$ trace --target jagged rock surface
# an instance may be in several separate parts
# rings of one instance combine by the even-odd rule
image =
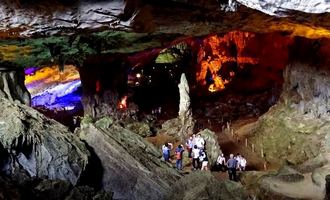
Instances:
[[[126,128],[139,135],[143,137],[151,136],[152,134],[152,133],[148,124],[147,123],[139,122],[132,122],[134,123],[130,123],[126,125]]]
[[[21,69],[12,69],[9,67],[4,67],[0,66],[0,95],[3,96],[12,101],[17,100],[24,104],[29,105],[30,105],[31,99],[30,95],[26,88],[24,84],[24,71]]]
[[[179,132],[181,128],[181,122],[179,118],[174,118],[169,120],[168,120],[163,123],[161,127],[161,130],[159,130],[159,133],[163,133],[167,134],[171,136],[178,136]]]
[[[65,180],[75,185],[80,177],[85,168],[88,163],[88,159],[89,153],[84,144],[65,127],[53,120],[48,119],[44,116],[31,108],[21,104],[13,102],[0,97],[0,141],[1,161],[1,171],[9,175],[14,176],[22,170],[31,177]]]
[[[281,163],[285,160],[295,165],[299,165],[307,161],[315,160],[307,165],[311,166],[317,161],[318,163],[313,165],[323,165],[329,161],[330,144],[329,141],[329,132],[327,131],[330,127],[328,110],[330,109],[328,101],[330,94],[328,90],[329,81],[327,77],[329,73],[326,69],[318,68],[311,66],[307,66],[297,63],[288,67],[284,75],[285,79],[281,101],[270,109],[266,114],[260,117],[251,136],[251,142],[255,144],[258,152],[262,151],[266,160],[275,163]],[[321,159],[323,163],[319,163]]]
[[[238,3],[254,9],[259,10],[267,14],[272,15],[277,15],[279,16],[286,15],[284,14],[293,10],[298,11],[309,13],[323,13],[330,12],[330,5],[329,1],[325,0],[289,0],[291,1],[283,0],[236,0]],[[235,0],[234,0],[230,3],[229,7],[235,7]]]
[[[52,34],[57,33],[61,28],[72,29],[94,29],[106,26],[113,28],[125,30],[129,27],[133,19],[134,14],[129,18],[125,20],[120,20],[120,15],[124,11],[125,5],[125,1],[104,1],[96,3],[85,1],[80,1],[78,4],[69,6],[64,6],[57,3],[51,4],[47,3],[38,5],[34,8],[23,3],[18,3],[7,1],[5,1],[0,3],[0,18],[1,24],[0,29],[17,28],[21,30],[21,35],[31,35],[40,32],[47,32]]]
[[[80,138],[85,141],[93,150],[100,160],[103,171],[102,181],[103,189],[114,191],[114,199],[164,199],[166,194],[171,190],[171,186],[181,176],[172,168],[171,168],[165,163],[161,161],[161,151],[157,149],[151,144],[146,141],[140,136],[116,124],[109,118],[102,118],[94,124],[84,124],[79,132]]]
[[[197,173],[192,173],[184,177],[177,182],[173,187],[173,192],[169,196],[168,200],[179,200],[202,199],[209,199],[226,200],[230,199],[235,200],[244,200],[248,199],[247,195],[244,190],[242,184],[230,181],[220,181],[216,179],[213,175],[207,172],[195,172]]]

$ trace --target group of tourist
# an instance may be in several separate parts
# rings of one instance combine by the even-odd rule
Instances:
[[[230,181],[231,180],[237,181],[236,172],[237,170],[241,171],[245,171],[247,163],[246,159],[241,155],[238,152],[235,157],[234,154],[230,154],[228,161],[226,163],[226,159],[224,155],[224,154],[219,155],[218,159],[217,157],[216,167],[217,169],[223,171],[221,172],[225,172],[227,169],[228,171]]]
[[[196,169],[204,170],[208,170],[208,156],[205,147],[205,141],[199,133],[197,136],[194,134],[186,141],[185,145],[188,152],[188,157],[192,162],[192,170],[198,170]],[[216,162],[215,169],[224,172],[228,169],[229,179],[232,180],[237,181],[236,172],[239,171],[245,171],[247,163],[246,159],[241,155],[238,152],[235,157],[234,154],[230,154],[229,159],[226,161],[224,154],[220,154]],[[184,146],[181,144],[176,147],[175,152],[176,163],[176,167],[179,171],[183,169],[183,153],[185,150]],[[163,155],[163,159],[168,162],[170,161],[171,151],[173,148],[173,143],[165,143],[162,148]]]
[[[205,147],[205,140],[204,140],[199,133],[196,137],[196,134],[193,134],[187,141],[185,145],[188,152],[188,158],[192,160],[193,168],[191,169],[196,170],[198,169],[203,170],[208,170],[208,158],[207,153]],[[184,146],[180,143],[175,150],[176,163],[176,167],[179,171],[183,169],[183,152],[185,151]],[[165,143],[162,148],[163,157],[166,162],[170,161],[170,154],[172,148],[173,150],[173,145],[170,143]]]

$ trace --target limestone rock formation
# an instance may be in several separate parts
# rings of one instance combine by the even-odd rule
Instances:
[[[28,105],[30,105],[31,99],[30,95],[26,88],[24,84],[24,73],[23,69],[14,68],[12,67],[0,66],[0,96],[2,96],[12,101],[17,100],[22,103]]]
[[[182,139],[187,138],[188,135],[193,133],[194,123],[194,122],[190,105],[189,88],[188,82],[184,73],[181,76],[179,85],[178,85],[180,97],[179,110],[179,114],[178,118],[180,119],[181,124],[181,128],[178,134]]]
[[[323,192],[325,186],[321,187],[313,183],[309,175],[310,174],[302,174],[295,170],[287,166],[283,166],[280,170],[276,172],[270,171],[253,171],[245,172],[239,177],[249,191],[252,197],[259,199],[272,199],[276,200],[291,199],[323,199],[324,195]]]
[[[80,177],[85,168],[88,163],[88,159],[89,153],[84,144],[64,126],[53,120],[48,119],[43,115],[31,108],[16,102],[12,102],[4,98],[0,98],[0,151],[2,161],[0,167],[1,171],[9,175],[14,176],[22,171],[32,177],[65,180],[75,185]]]
[[[259,10],[267,14],[271,15],[275,15],[282,16],[289,12],[293,10],[295,11],[299,11],[309,13],[321,13],[330,12],[330,3],[326,0],[289,0],[291,1],[285,0],[229,0],[228,3],[228,10],[233,11],[235,11],[237,7],[237,3],[241,4],[254,9]]]
[[[285,80],[281,97],[281,101],[270,109],[266,114],[260,117],[251,136],[251,142],[254,143],[258,152],[263,152],[266,161],[278,163],[283,163],[285,159],[290,163],[297,165],[305,163],[310,166],[317,161],[320,167],[329,161],[329,154],[330,150],[329,135],[328,131],[330,127],[328,110],[330,109],[329,106],[328,76],[329,72],[325,69],[308,66],[297,63],[288,67],[284,76]],[[314,162],[306,163],[309,160]]]
[[[178,136],[179,131],[180,133],[181,127],[181,122],[179,118],[174,118],[169,120],[168,120],[163,123],[161,127],[160,133],[165,133],[171,136]]]
[[[214,165],[218,157],[222,152],[220,147],[219,144],[217,135],[212,131],[208,129],[205,129],[201,131],[196,134],[201,134],[201,137],[204,138],[205,142],[205,145],[208,156],[209,161],[209,165]]]
[[[320,168],[316,168],[312,173],[312,177],[313,183],[314,183],[319,186],[322,187],[324,187],[326,184],[326,179],[325,181],[326,176],[330,174],[330,165],[326,165]]]
[[[102,169],[96,169],[103,171],[102,182],[102,186],[106,191],[113,190],[115,199],[164,199],[166,194],[171,190],[171,185],[179,179],[180,175],[172,168],[165,163],[161,161],[161,150],[156,148],[145,140],[140,136],[116,124],[109,118],[102,118],[95,123],[85,124],[82,129],[78,131],[81,139],[85,141],[91,148],[100,160]]]
[[[22,29],[21,35],[29,35],[40,32],[49,31],[47,29],[51,26],[53,29],[52,33],[55,33],[62,28],[73,29],[99,28],[107,24],[109,27],[121,29],[127,29],[130,25],[135,15],[133,15],[125,20],[120,20],[120,14],[124,11],[125,5],[125,1],[106,1],[95,3],[87,1],[81,1],[75,6],[71,5],[66,7],[57,3],[51,4],[47,3],[38,5],[34,8],[18,1],[16,3],[9,1],[5,1],[0,3],[0,20],[2,23],[0,29],[9,28],[17,28]],[[30,27],[24,30],[23,26]],[[50,15],[48,11],[53,12]]]
[[[216,179],[213,175],[207,172],[195,172],[197,173],[192,173],[179,180],[173,187],[173,191],[167,199],[183,200],[198,199],[209,199],[226,200],[230,199],[235,200],[244,200],[248,199],[247,195],[244,190],[242,185],[240,183],[229,181],[220,181]]]
[[[287,166],[283,166],[278,172],[276,176],[276,178],[277,178],[283,181],[290,182],[296,182],[301,181],[305,178],[304,177],[302,174],[295,170]]]
[[[151,136],[152,134],[152,133],[148,124],[147,123],[139,122],[132,122],[134,123],[130,123],[126,125],[126,128],[139,135],[143,137]]]

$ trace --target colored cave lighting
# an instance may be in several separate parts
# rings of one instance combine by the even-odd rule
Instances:
[[[118,104],[119,109],[126,109],[127,107],[127,96],[124,96],[119,103],[119,106]]]
[[[224,63],[229,62],[236,62],[241,69],[246,63],[255,64],[258,62],[256,58],[247,57],[242,55],[243,50],[249,40],[255,36],[253,33],[234,31],[228,33],[223,36],[218,36],[216,35],[210,36],[204,39],[198,53],[198,61],[199,69],[196,75],[196,79],[199,83],[203,85],[207,85],[207,76],[208,70],[212,77],[212,82],[208,87],[209,92],[216,92],[225,89],[225,85],[229,83],[235,75],[234,71],[229,72],[230,76],[225,78],[218,72],[222,67]],[[236,55],[232,55],[228,50],[230,45],[235,46],[236,51]]]
[[[81,94],[80,87],[81,89],[81,83],[79,73],[75,67],[71,65],[66,65],[61,72],[57,66],[40,68],[33,67],[25,69],[25,84],[31,95],[32,99],[32,107],[43,106],[52,110],[73,110],[76,106],[80,104]]]

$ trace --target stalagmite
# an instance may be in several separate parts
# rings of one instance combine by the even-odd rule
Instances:
[[[0,66],[0,96],[2,96],[10,100],[10,101],[14,101],[17,100],[24,104],[29,105],[30,105],[31,99],[30,95],[26,88],[24,84],[24,73],[23,69],[20,69],[12,67],[6,67]]]
[[[192,117],[192,113],[190,105],[189,88],[188,82],[184,73],[181,76],[180,82],[178,85],[180,96],[179,113],[179,117],[181,124],[181,128],[178,134],[183,140],[188,134],[192,134],[194,126],[194,121]]]

